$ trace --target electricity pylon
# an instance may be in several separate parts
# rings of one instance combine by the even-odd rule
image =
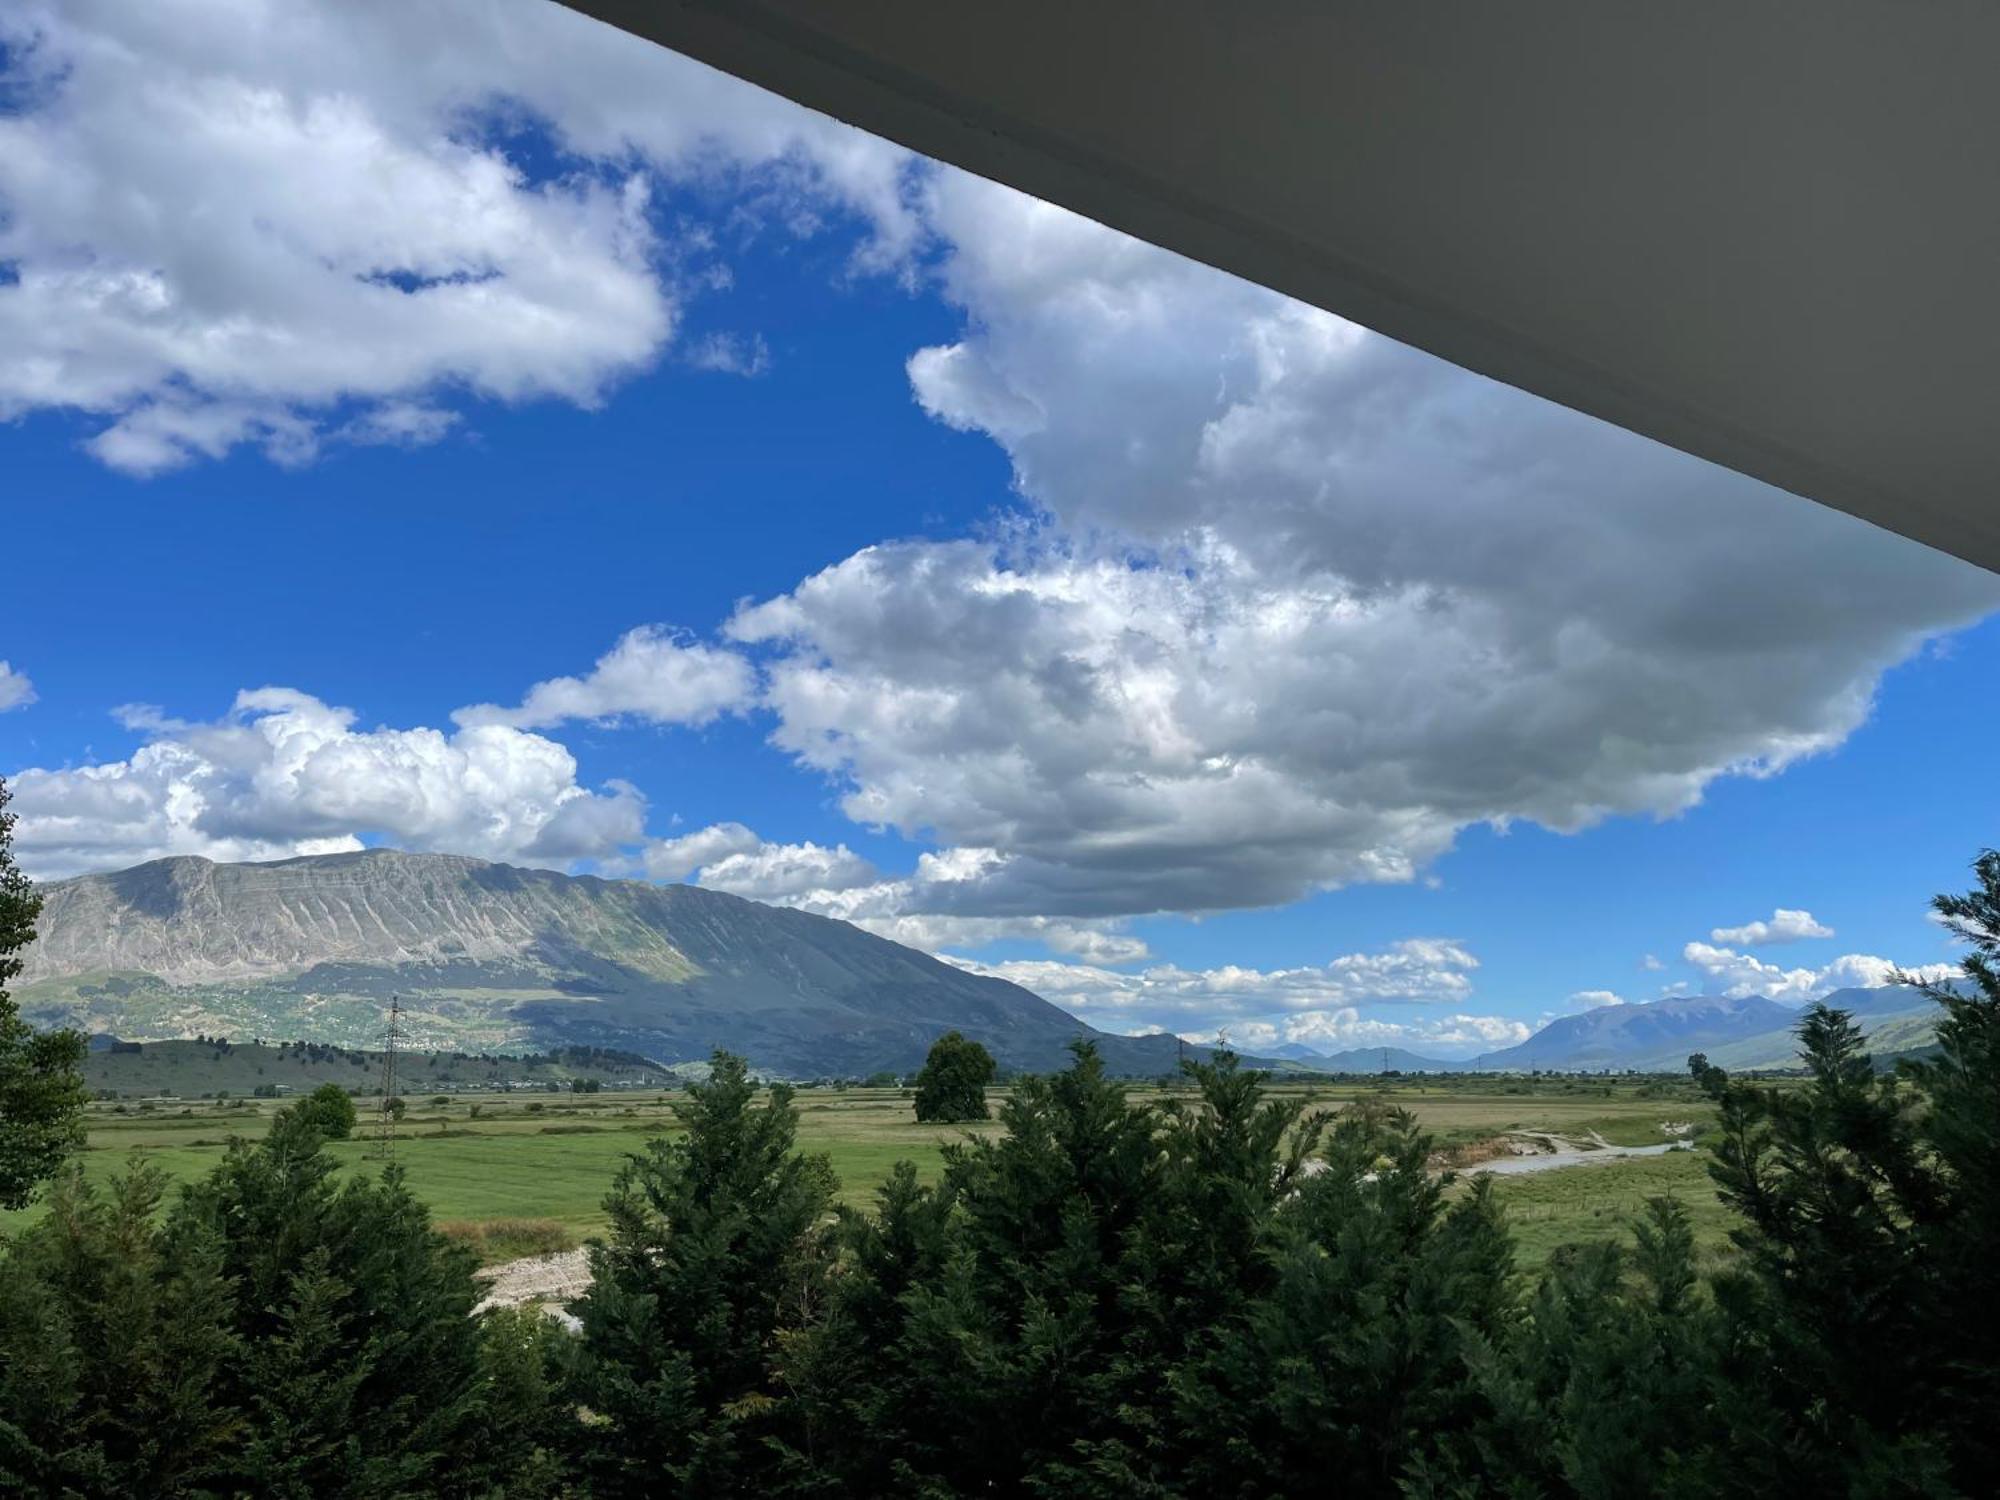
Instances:
[[[388,1162],[394,1159],[396,1122],[393,1102],[396,1096],[396,1071],[398,1043],[405,1036],[400,1026],[400,997],[392,993],[387,1025],[383,1035],[383,1060],[380,1111],[376,1144],[371,1156]]]

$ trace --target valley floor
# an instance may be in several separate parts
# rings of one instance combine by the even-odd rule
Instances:
[[[396,1134],[395,1159],[437,1218],[492,1263],[565,1251],[603,1228],[602,1199],[625,1156],[673,1126],[669,1095],[656,1091],[528,1096],[520,1093],[458,1095],[441,1104],[414,1095]],[[1367,1096],[1409,1109],[1438,1140],[1441,1162],[1472,1163],[1517,1149],[1515,1132],[1548,1132],[1572,1141],[1594,1135],[1618,1147],[1660,1146],[1680,1126],[1702,1127],[1709,1113],[1682,1088],[1641,1080],[1487,1080],[1402,1080],[1383,1086],[1280,1086],[1331,1109]],[[1729,1220],[1706,1174],[1706,1151],[1696,1150],[1624,1158],[1494,1179],[1516,1229],[1524,1265],[1537,1264],[1561,1243],[1617,1236],[1647,1198],[1665,1193],[1687,1203],[1704,1247],[1722,1250]],[[93,1104],[82,1166],[87,1179],[101,1183],[134,1159],[149,1162],[180,1182],[212,1169],[232,1136],[258,1137],[283,1100],[156,1100]],[[848,1202],[867,1201],[898,1160],[912,1160],[927,1181],[941,1170],[940,1147],[968,1132],[917,1124],[901,1089],[800,1090],[800,1147],[829,1155]],[[363,1098],[356,1138],[331,1148],[348,1171],[380,1167],[370,1101]],[[0,1216],[0,1232],[25,1222],[32,1209]],[[1135,1097],[1159,1096],[1157,1088],[1134,1088]],[[973,1134],[998,1132],[989,1124],[969,1128]]]

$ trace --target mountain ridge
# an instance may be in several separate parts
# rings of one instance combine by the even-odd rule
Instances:
[[[418,1044],[487,1051],[583,1046],[631,1051],[666,1064],[701,1060],[723,1045],[767,1070],[805,1076],[912,1069],[940,1032],[955,1028],[986,1043],[1005,1068],[1039,1071],[1065,1066],[1072,1039],[1094,1040],[1111,1070],[1138,1077],[1173,1073],[1184,1048],[1171,1034],[1132,1038],[1101,1032],[1019,985],[948,964],[835,919],[702,888],[527,869],[464,856],[375,850],[232,865],[184,855],[45,885],[40,938],[26,950],[16,996],[30,1020],[134,1037],[265,1036],[360,1047],[378,1042],[388,994],[399,993]],[[1692,1051],[1738,1070],[1793,1066],[1798,1012],[1761,997],[1693,996],[1601,1008],[1553,1020],[1524,1042],[1470,1059],[1437,1059],[1400,1048],[1354,1048],[1331,1054],[1289,1043],[1256,1065],[1349,1074],[1408,1072],[1681,1070]],[[1826,998],[1860,1018],[1878,1051],[1917,1049],[1934,1038],[1934,1009],[1917,990],[1842,990]]]
[[[1554,1019],[1526,1041],[1485,1054],[1485,1066],[1499,1070],[1634,1068],[1684,1067],[1687,1055],[1758,1034],[1777,1031],[1793,1023],[1797,1013],[1762,996],[1703,996],[1673,997],[1645,1003],[1605,1006]]]
[[[1354,1074],[1373,1074],[1388,1070],[1400,1072],[1450,1072],[1471,1070],[1471,1061],[1432,1058],[1400,1047],[1359,1047],[1326,1054],[1298,1044],[1289,1044],[1280,1054],[1333,1073]]]
[[[1715,1064],[1740,1071],[1798,1067],[1797,1025],[1802,1011],[1759,996],[1736,997],[1700,995],[1599,1007],[1550,1021],[1522,1043],[1463,1059],[1436,1059],[1396,1047],[1355,1048],[1328,1054],[1295,1042],[1273,1049],[1277,1054],[1327,1072],[1372,1074],[1384,1071],[1448,1073],[1482,1071],[1684,1071],[1689,1055],[1702,1051]],[[1849,1012],[1862,1027],[1872,1050],[1880,1053],[1919,1050],[1934,1039],[1936,1007],[1916,988],[1892,985],[1869,989],[1849,988],[1827,994],[1822,1003]]]
[[[835,919],[691,886],[573,876],[457,856],[373,850],[232,865],[185,855],[47,884],[39,938],[27,951],[16,997],[32,1020],[134,1036],[217,1032],[365,1045],[381,1030],[381,1009],[391,990],[402,996],[418,1044],[495,1049],[581,1045],[627,1049],[666,1063],[698,1060],[723,1045],[767,1069],[808,1075],[913,1068],[939,1033],[956,1028],[985,1042],[1005,1067],[1040,1070],[1065,1066],[1069,1041],[1088,1038],[1120,1073],[1171,1072],[1181,1049],[1174,1037],[1130,1038],[1099,1032],[1024,988],[995,977],[975,975]]]

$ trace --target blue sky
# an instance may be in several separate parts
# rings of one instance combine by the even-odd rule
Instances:
[[[0,470],[15,566],[0,612],[0,772],[16,785],[23,860],[50,877],[178,852],[242,859],[382,842],[724,888],[819,910],[1016,978],[1108,1028],[1475,1053],[1569,1008],[1684,991],[1808,995],[1951,957],[1923,902],[1955,884],[1996,823],[1984,779],[2000,588],[1968,566],[1431,361],[1345,324],[900,152],[548,6],[470,10],[449,66],[417,67],[437,18],[366,6],[303,11],[303,34],[190,0],[165,22],[116,6],[27,7],[1,24],[12,111],[0,120]]]

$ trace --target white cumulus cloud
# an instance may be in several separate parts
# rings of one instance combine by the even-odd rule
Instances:
[[[1398,1047],[1423,1052],[1443,1060],[1464,1060],[1478,1053],[1513,1045],[1532,1034],[1525,1023],[1502,1017],[1463,1014],[1391,1020],[1364,1017],[1356,1007],[1306,1012],[1276,1020],[1242,1020],[1187,1033],[1191,1041],[1222,1042],[1252,1055],[1288,1044],[1302,1045],[1323,1055],[1387,1047]]]
[[[1777,908],[1769,921],[1759,920],[1734,927],[1717,927],[1709,934],[1715,943],[1738,947],[1772,945],[1810,939],[1834,937],[1834,930],[1817,921],[1809,911]]]
[[[997,849],[1006,862],[960,892],[963,913],[1097,916],[1274,904],[1345,882],[1413,879],[1469,825],[1526,819],[1565,832],[1617,815],[1671,816],[1691,808],[1717,776],[1766,776],[1838,744],[1866,718],[1882,671],[2000,603],[2000,583],[1975,568],[1424,356],[1341,321],[1001,189],[943,171],[931,177],[924,209],[947,253],[941,283],[967,319],[963,337],[910,360],[915,395],[940,422],[989,435],[1007,452],[1031,514],[992,540],[905,542],[866,549],[736,616],[730,634],[767,653],[774,742],[839,785],[850,817],[951,846]]]
[[[25,673],[15,669],[5,660],[0,660],[0,712],[26,707],[37,699],[32,681]]]
[[[910,876],[888,876],[844,845],[767,842],[746,826],[731,822],[648,842],[631,866],[654,880],[694,879],[695,883],[851,922],[880,936],[933,953],[946,948],[976,948],[1009,939],[1037,941],[1052,951],[1099,963],[1130,963],[1149,956],[1146,943],[1119,930],[1119,922],[1025,914],[1006,916],[965,915],[951,909],[967,889],[1006,863],[991,850],[953,849],[923,852]]]
[[[1625,998],[1615,992],[1601,989],[1576,991],[1568,997],[1572,1010],[1587,1010],[1626,1004]]]
[[[640,868],[648,879],[665,882],[684,881],[705,865],[735,854],[755,851],[763,846],[763,840],[744,824],[728,822],[708,826],[690,833],[650,841],[641,855]]]
[[[1368,1004],[1449,1004],[1461,1002],[1472,992],[1470,973],[1479,966],[1476,957],[1454,940],[1421,938],[1399,941],[1384,951],[1341,955],[1325,965],[1266,970],[1230,965],[1196,971],[1166,963],[1131,972],[1051,960],[1013,960],[991,964],[953,957],[961,966],[1023,985],[1057,1004],[1104,1025],[1117,1012],[1130,1024],[1166,1025],[1175,1020],[1213,1025],[1215,1017],[1256,1017],[1269,1012],[1319,1012]]]
[[[905,253],[917,227],[905,199],[906,154],[556,5],[194,0],[158,7],[107,0],[23,0],[0,13],[9,112],[0,116],[0,260],[14,273],[0,289],[0,418],[51,406],[94,415],[90,450],[111,466],[144,475],[254,444],[280,462],[305,462],[327,441],[433,442],[454,424],[440,399],[597,401],[667,346],[708,253],[705,240],[663,241],[652,210],[660,185],[732,178],[740,214],[803,235],[834,214],[865,220],[862,262],[888,265]],[[718,333],[694,350],[709,368],[751,368],[756,339]],[[547,129],[563,156],[541,165],[508,139],[524,123]]]
[[[1946,964],[1904,966],[1874,955],[1846,954],[1819,968],[1796,967],[1789,969],[1731,949],[1695,941],[1684,946],[1683,957],[1705,976],[1707,990],[1732,997],[1759,995],[1784,1003],[1803,1005],[1840,988],[1873,988],[1887,984],[1899,969],[1931,983],[1955,976],[1956,967]]]
[[[794,898],[819,896],[878,884],[881,875],[872,864],[843,845],[828,847],[808,841],[794,844],[765,844],[755,849],[732,853],[701,868],[700,884],[760,901],[804,905]]]
[[[189,724],[145,714],[128,715],[128,723],[151,722],[155,736],[126,759],[81,767],[23,770],[14,776],[17,851],[24,867],[39,878],[121,867],[168,854],[198,854],[221,860],[264,859],[358,848],[369,838],[407,847],[553,865],[609,856],[642,838],[646,803],[635,787],[615,782],[598,792],[577,784],[575,760],[563,746],[538,735],[499,725],[468,727],[449,734],[430,728],[356,728],[356,714],[289,688],[266,688],[239,693],[229,713],[216,722]]]
[[[584,677],[562,676],[533,684],[517,708],[478,705],[456,710],[452,719],[462,727],[501,725],[525,729],[553,727],[572,720],[603,722],[630,719],[656,724],[703,725],[752,701],[756,686],[754,670],[739,653],[696,641],[654,625],[628,630]]]

